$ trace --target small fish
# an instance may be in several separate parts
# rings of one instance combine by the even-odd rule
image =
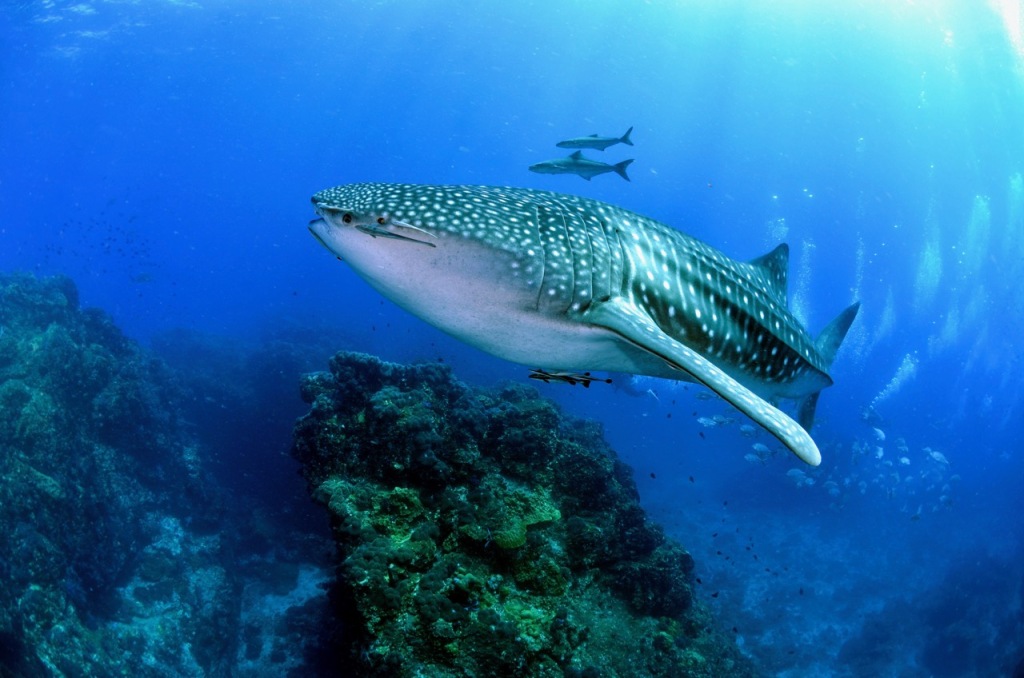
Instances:
[[[714,427],[718,425],[717,421],[711,418],[705,417],[701,417],[696,421],[705,427]]]
[[[630,138],[633,127],[631,127],[620,137],[613,137],[593,135],[573,138],[558,142],[556,146],[560,148],[585,149],[591,149],[603,151],[609,147],[620,143],[632,146],[634,145]]]
[[[590,372],[579,373],[569,372],[552,372],[539,369],[530,369],[529,378],[538,380],[547,383],[560,382],[569,384],[574,386],[579,384],[588,389],[593,382],[612,384],[611,378],[603,378],[593,377]]]
[[[800,487],[809,486],[814,484],[814,479],[807,476],[804,472],[799,469],[792,469],[785,474],[795,483],[796,487]]]
[[[580,150],[565,158],[549,160],[529,166],[529,171],[542,174],[575,174],[589,181],[595,176],[611,172],[615,172],[625,180],[630,181],[625,169],[633,162],[632,158],[613,165],[585,158]]]
[[[878,441],[885,441],[886,437],[885,433],[880,428],[874,427],[873,430],[875,436]]]
[[[946,465],[950,464],[948,460],[943,453],[933,450],[929,447],[925,447],[924,450],[933,460],[941,464]]]

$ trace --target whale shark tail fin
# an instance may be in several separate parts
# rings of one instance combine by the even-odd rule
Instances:
[[[860,302],[856,302],[843,311],[829,323],[817,338],[815,343],[817,351],[824,361],[827,370],[834,361],[837,352],[859,310]],[[820,392],[820,390],[799,400],[797,404],[797,414],[796,419],[804,430],[810,432],[814,422],[815,412]]]
[[[826,367],[830,367],[834,360],[840,346],[859,311],[860,302],[856,302],[844,310],[826,326],[815,341],[816,348],[819,354],[824,360]]]

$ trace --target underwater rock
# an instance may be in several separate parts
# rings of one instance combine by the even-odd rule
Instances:
[[[456,381],[447,367],[437,364],[395,365],[364,354],[339,353],[330,360],[330,371],[306,375],[300,391],[312,409],[296,424],[293,454],[301,461],[314,498],[329,509],[341,560],[331,597],[345,623],[348,657],[335,657],[335,666],[364,676],[465,675],[551,676],[745,676],[753,673],[731,639],[715,632],[710,614],[694,597],[692,557],[645,517],[630,469],[616,459],[596,424],[568,418],[531,388],[513,384],[489,391],[472,389]]]
[[[221,513],[216,493],[207,483],[195,445],[179,419],[175,381],[163,364],[125,337],[102,311],[79,309],[76,286],[65,277],[39,279],[26,275],[0,275],[0,676],[84,675],[225,675],[234,649],[238,580],[224,565],[231,553],[220,536],[196,534],[197,515],[212,520]]]

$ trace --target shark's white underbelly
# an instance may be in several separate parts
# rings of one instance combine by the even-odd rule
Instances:
[[[681,378],[659,358],[639,349],[606,328],[585,324],[555,310],[539,308],[537,288],[521,278],[513,278],[502,268],[465,274],[463,270],[445,265],[444,261],[428,255],[400,281],[363,271],[364,278],[381,293],[406,310],[460,340],[495,356],[531,367],[552,370],[586,371],[591,370],[635,373],[670,378]]]

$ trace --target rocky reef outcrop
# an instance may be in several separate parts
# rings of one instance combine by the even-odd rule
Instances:
[[[646,518],[629,468],[615,458],[596,424],[569,418],[530,388],[514,384],[487,391],[461,385],[442,364],[400,366],[362,354],[339,353],[330,360],[330,370],[305,376],[301,393],[312,409],[296,426],[294,449],[315,496],[330,512],[341,559],[331,600],[346,624],[339,632],[347,655],[332,660],[358,676],[745,676],[751,670],[730,639],[716,632],[706,609],[694,598],[692,557]]]
[[[177,414],[175,382],[162,363],[128,340],[102,311],[79,308],[77,289],[69,279],[13,275],[0,278],[0,676],[228,675],[235,653],[234,620],[238,617],[239,580],[229,567],[230,546],[216,530],[222,511],[202,469],[197,448]]]

